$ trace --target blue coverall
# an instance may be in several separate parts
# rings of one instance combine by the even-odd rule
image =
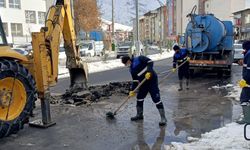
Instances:
[[[133,57],[131,61],[130,72],[132,76],[133,80],[139,80],[140,83],[145,77],[145,75],[148,71],[149,72],[152,74],[151,78],[144,83],[139,89],[137,96],[137,107],[143,107],[144,98],[145,98],[148,92],[149,92],[153,101],[158,109],[163,109],[163,105],[161,100],[160,97],[160,91],[158,85],[158,78],[156,73],[153,69],[153,61],[147,57],[143,56],[138,56],[140,57]],[[137,83],[133,83],[132,86],[132,90],[135,89],[138,84]]]
[[[173,57],[173,68],[176,68],[177,63],[179,67],[184,61],[186,63],[184,64],[180,67],[178,69],[178,74],[179,80],[182,80],[184,76],[187,79],[189,79],[189,63],[190,62],[186,61],[188,56],[187,51],[186,49],[182,48],[181,47],[180,51],[175,53]]]
[[[250,85],[250,50],[249,50],[244,54],[243,67],[242,73],[243,79],[248,83],[246,84]],[[250,87],[247,87],[243,88],[241,93],[240,98],[241,103],[246,102],[250,102]]]

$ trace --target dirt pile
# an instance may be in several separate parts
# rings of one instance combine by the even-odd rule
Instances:
[[[90,103],[95,102],[97,102],[104,99],[108,99],[110,96],[114,94],[119,95],[128,95],[131,84],[130,82],[111,82],[111,83],[103,85],[90,86],[88,90],[74,92],[70,91],[66,91],[66,93],[62,95],[56,95],[52,96],[50,103],[53,104],[70,104],[77,105]]]

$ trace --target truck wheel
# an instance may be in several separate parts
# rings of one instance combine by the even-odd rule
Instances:
[[[222,70],[218,70],[217,72],[217,76],[218,78],[222,78],[223,76],[223,71]]]
[[[21,129],[23,128],[24,124],[28,122],[29,117],[33,109],[36,98],[36,93],[35,82],[32,76],[25,67],[18,63],[12,60],[0,59],[0,138],[13,134],[17,133]]]
[[[225,75],[228,77],[231,77],[231,70],[229,71],[225,71]]]
[[[228,77],[231,77],[232,68],[231,64],[228,68],[229,69],[225,71],[225,75]]]

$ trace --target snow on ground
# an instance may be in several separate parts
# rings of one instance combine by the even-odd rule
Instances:
[[[239,97],[240,97],[241,88],[238,86],[233,86],[233,88],[228,94],[226,97],[233,97],[235,100],[240,101]]]
[[[113,60],[101,61],[88,63],[89,74],[90,73],[100,72],[102,71],[109,70],[117,68],[124,67],[124,64],[122,64],[120,59],[115,59]],[[164,52],[161,54],[156,54],[147,56],[154,61],[161,60],[167,58],[172,57],[174,53],[172,52],[174,51],[169,51],[171,52]],[[64,78],[69,77],[68,69],[63,65],[59,65],[59,78]]]
[[[239,125],[236,123],[232,123],[227,125],[226,126],[212,131],[208,133],[203,134],[201,139],[197,141],[185,144],[174,142],[173,141],[171,146],[165,146],[165,150],[249,150],[250,148],[250,142],[245,140],[243,135],[244,135],[243,131],[244,125]],[[249,131],[250,133],[250,130],[246,130]]]
[[[203,134],[199,140],[191,138],[190,136],[188,139],[192,139],[193,142],[182,144],[184,143],[173,142],[169,145],[165,145],[165,150],[249,150],[250,148],[250,141],[245,140],[244,135],[244,125],[240,125],[236,123],[231,123],[229,124],[228,124],[224,127],[210,131],[210,132]],[[227,84],[229,85],[221,86],[213,86],[212,88],[218,89],[219,88],[232,88],[233,90],[225,97],[232,97],[236,99],[237,100],[239,100],[238,96],[239,97],[241,90],[239,87],[231,84]],[[248,126],[246,132],[247,130],[247,138],[250,138],[250,126]]]

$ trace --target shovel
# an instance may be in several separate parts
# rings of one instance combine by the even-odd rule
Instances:
[[[124,101],[114,112],[110,112],[106,113],[106,117],[112,119],[114,119],[114,117],[124,104],[126,104],[131,97],[129,95]],[[145,77],[137,86],[133,91],[134,92],[138,90],[147,79]]]

